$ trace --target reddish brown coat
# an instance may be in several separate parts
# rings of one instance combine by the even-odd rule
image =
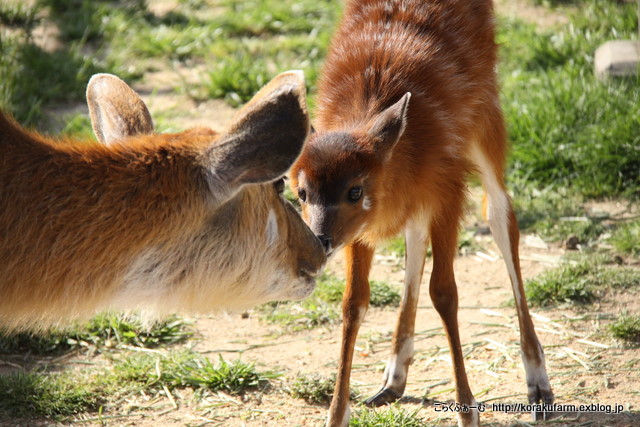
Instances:
[[[303,217],[322,241],[328,253],[345,246],[347,280],[343,303],[343,344],[328,426],[342,426],[348,424],[349,374],[357,332],[369,302],[368,274],[376,242],[406,232],[407,264],[404,295],[382,389],[365,403],[378,406],[396,400],[404,391],[408,367],[412,359],[415,316],[427,244],[430,240],[434,257],[429,294],[443,321],[450,345],[459,404],[473,405],[474,401],[466,376],[457,323],[457,290],[453,270],[458,230],[465,205],[466,180],[471,172],[478,171],[488,194],[488,215],[491,228],[507,265],[517,303],[530,402],[553,400],[544,364],[544,356],[533,327],[524,296],[518,258],[518,228],[504,184],[504,164],[507,147],[505,128],[500,108],[496,75],[497,48],[495,41],[493,6],[491,0],[352,0],[347,3],[343,17],[330,48],[319,85],[316,118],[316,131],[291,171],[292,184],[302,201]],[[478,411],[459,415],[460,426],[478,425]]]

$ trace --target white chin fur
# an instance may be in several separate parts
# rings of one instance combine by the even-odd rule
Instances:
[[[288,291],[283,299],[290,300],[301,300],[311,295],[311,294],[315,288],[316,283],[315,278],[309,277],[302,277],[297,279],[295,284],[292,287],[289,292]]]

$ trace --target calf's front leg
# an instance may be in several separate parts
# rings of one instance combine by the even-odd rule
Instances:
[[[357,242],[345,247],[347,277],[345,291],[343,298],[343,324],[341,352],[333,398],[330,406],[327,427],[343,427],[348,425],[350,412],[349,404],[350,390],[350,376],[355,344],[359,329],[368,307],[370,295],[368,277],[374,252],[373,248]]]

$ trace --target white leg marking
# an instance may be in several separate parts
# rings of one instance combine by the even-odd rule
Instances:
[[[477,403],[474,398],[470,405],[476,408],[472,409],[469,409],[471,416],[467,423],[462,417],[460,413],[457,414],[458,424],[459,427],[479,427],[479,412],[477,408]]]
[[[358,316],[356,320],[358,328],[361,325],[368,310],[368,307],[366,306],[362,306],[364,307],[360,307],[358,311]]]
[[[488,200],[488,206],[487,213],[490,227],[497,245],[503,256],[509,274],[516,303],[516,308],[520,315],[523,299],[518,286],[518,281],[511,249],[511,244],[508,231],[509,223],[508,213],[509,202],[502,185],[497,181],[494,171],[478,147],[473,146],[472,157],[480,169],[483,183],[487,192]],[[538,395],[536,388],[540,387],[547,391],[551,390],[550,384],[544,361],[544,353],[536,340],[537,350],[541,361],[540,365],[528,359],[525,353],[521,351],[522,358],[526,373],[529,397]],[[521,341],[521,350],[523,344]]]
[[[347,404],[345,410],[340,419],[339,423],[336,424],[340,426],[341,427],[348,427],[350,418],[350,406],[351,405]],[[328,419],[326,425],[326,426],[335,425],[335,423],[331,422],[334,420]]]
[[[413,220],[408,226],[405,233],[405,241],[407,257],[406,264],[405,281],[405,296],[407,291],[406,286],[412,284],[419,290],[423,269],[424,260],[426,256],[426,252],[428,243],[428,227],[430,223],[430,216],[425,214],[420,216],[419,219]]]
[[[267,244],[270,246],[277,242],[279,236],[279,232],[277,218],[274,210],[270,209],[268,214],[266,228],[266,232]]]
[[[411,221],[405,232],[406,258],[404,289],[400,310],[401,314],[407,310],[415,310],[418,301],[428,241],[428,233],[429,217],[426,213]],[[399,341],[399,349],[397,353],[392,353],[386,366],[384,374],[385,387],[397,390],[403,390],[406,382],[408,367],[413,357],[414,347],[413,335],[407,337],[403,332],[406,326],[397,321],[395,337],[404,337],[403,341]]]
[[[541,364],[536,363],[526,358],[525,354],[521,352],[523,362],[525,369],[528,388],[528,396],[534,396],[538,395],[537,388],[539,387],[549,392],[551,388],[546,368],[544,352],[540,351]]]
[[[400,388],[404,389],[408,372],[407,368],[413,357],[414,349],[414,338],[412,336],[407,338],[402,342],[400,352],[391,354],[384,371],[384,377],[386,380],[385,388],[395,389]]]
[[[511,249],[511,244],[509,234],[509,220],[508,216],[509,204],[508,197],[502,185],[497,180],[495,172],[486,158],[481,152],[479,148],[474,145],[472,151],[472,157],[479,168],[481,173],[481,178],[487,194],[488,199],[487,214],[489,223],[494,239],[503,256],[511,281],[513,292],[516,299],[516,306],[520,307],[522,300],[518,286],[518,281]]]

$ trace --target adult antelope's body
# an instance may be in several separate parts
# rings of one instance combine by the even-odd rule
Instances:
[[[91,80],[87,94],[95,131],[101,142],[56,141],[25,130],[0,113],[0,327],[7,329],[37,328],[89,315],[100,309],[138,309],[157,312],[198,311],[245,308],[264,301],[301,298],[313,291],[314,278],[325,259],[320,243],[291,206],[281,198],[273,181],[284,174],[299,154],[308,133],[308,119],[304,97],[305,89],[301,73],[292,72],[281,75],[262,90],[239,114],[235,122],[222,136],[204,128],[173,135],[155,135],[146,106],[129,87],[112,75],[97,75]]]
[[[457,293],[453,267],[457,244],[457,234],[463,212],[468,174],[478,171],[488,196],[488,218],[494,236],[506,262],[515,295],[521,334],[521,350],[527,374],[529,401],[553,401],[541,347],[535,333],[524,295],[518,257],[518,230],[515,216],[504,186],[504,162],[507,145],[495,74],[496,56],[492,3],[488,0],[350,0],[330,49],[319,87],[316,132],[291,171],[292,183],[303,203],[303,215],[329,252],[345,246],[347,282],[343,303],[343,341],[336,387],[329,415],[329,426],[346,425],[348,420],[349,375],[356,336],[369,302],[368,276],[376,242],[404,231],[407,246],[405,289],[382,389],[366,403],[378,406],[398,399],[403,393],[412,356],[415,316],[427,245],[432,242],[433,266],[429,291],[435,307],[442,319],[450,346],[459,404],[473,405],[474,400],[465,372],[457,321]],[[460,425],[478,425],[478,413],[474,410],[459,416]]]

